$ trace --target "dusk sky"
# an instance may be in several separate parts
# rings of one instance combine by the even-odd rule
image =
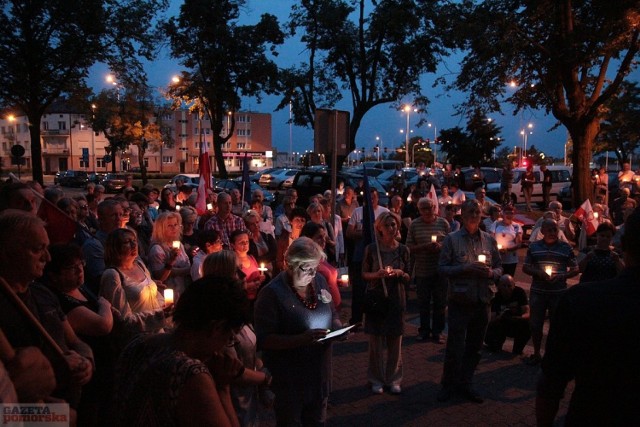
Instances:
[[[422,91],[431,101],[425,114],[410,113],[412,135],[434,140],[434,126],[439,130],[459,126],[464,128],[466,121],[463,117],[455,116],[454,106],[464,100],[464,94],[457,92],[447,92],[441,87],[432,88],[432,83],[438,76],[445,75],[450,81],[459,70],[459,62],[463,55],[458,54],[445,59],[445,63],[440,66],[436,74],[429,74],[422,77]],[[535,146],[549,155],[559,158],[563,158],[567,132],[562,126],[550,132],[556,121],[551,115],[547,116],[543,111],[527,111],[514,116],[512,106],[504,104],[504,115],[494,114],[490,116],[502,130],[500,137],[504,139],[503,145],[513,150],[514,145],[522,146],[523,138],[519,132],[531,122],[533,134],[528,135],[527,147]],[[364,146],[368,151],[379,142],[375,138],[379,136],[385,147],[395,147],[404,144],[404,135],[399,131],[406,128],[406,113],[395,110],[388,105],[381,105],[371,110],[364,118],[357,135],[356,143],[358,148]],[[254,99],[243,99],[242,109],[272,114],[273,144],[279,151],[289,151],[289,110],[275,112],[279,97],[264,97],[260,104]],[[288,0],[247,0],[243,13],[242,23],[255,23],[263,13],[271,13],[277,16],[281,24],[287,21],[294,1]],[[153,87],[162,87],[167,85],[173,75],[179,73],[182,69],[177,62],[169,57],[169,51],[165,48],[156,61],[147,67],[150,83]],[[284,67],[299,63],[307,59],[303,46],[295,39],[288,39],[278,49],[279,55],[275,60],[279,66]],[[293,151],[313,150],[313,130],[293,126]],[[109,73],[105,66],[95,66],[90,81],[97,92],[107,86],[103,79]],[[341,110],[352,111],[351,102],[347,92],[346,96],[335,108]],[[174,0],[168,15],[178,15],[180,2]],[[419,128],[414,125],[422,118],[435,125],[430,128],[425,125]],[[411,103],[412,99],[407,98],[404,102]],[[442,160],[438,151],[438,160]],[[639,73],[635,72],[636,81]]]

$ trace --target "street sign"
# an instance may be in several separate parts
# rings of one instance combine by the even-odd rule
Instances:
[[[11,154],[16,157],[21,157],[25,154],[25,150],[23,146],[16,144],[11,147]]]
[[[105,164],[110,163],[111,163],[112,159],[112,157],[108,154],[103,157],[103,161]]]

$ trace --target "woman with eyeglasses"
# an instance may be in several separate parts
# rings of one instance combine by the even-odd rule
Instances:
[[[322,275],[327,282],[329,290],[332,296],[333,302],[336,308],[339,309],[341,304],[341,296],[337,281],[338,275],[338,270],[326,260],[324,260],[319,264],[318,273]],[[310,238],[324,250],[325,248],[327,238],[327,232],[323,225],[310,221],[305,224],[301,232],[301,236]]]
[[[176,326],[174,330],[165,334],[139,336],[125,349],[116,366],[113,418],[108,425],[152,426],[157,425],[214,426],[239,426],[232,403],[229,384],[236,378],[242,377],[246,369],[239,360],[230,357],[224,353],[226,346],[234,340],[234,335],[246,322],[246,298],[235,278],[207,276],[193,283],[177,302],[173,319]]]
[[[154,224],[153,228],[151,244],[148,257],[148,266],[154,279],[162,282],[170,288],[174,290],[176,301],[184,291],[190,282],[190,273],[191,265],[184,246],[181,242],[182,228],[182,220],[181,215],[177,212],[164,212],[159,215]]]
[[[194,250],[197,248],[198,242],[198,233],[201,231],[194,228],[197,220],[197,214],[196,209],[190,206],[183,206],[179,212],[182,219],[182,235],[181,240],[191,260],[195,254]]]
[[[365,248],[362,270],[362,277],[367,283],[366,292],[385,293],[385,287],[389,303],[387,313],[365,313],[365,331],[369,336],[369,363],[367,375],[373,394],[383,394],[383,386],[388,386],[392,394],[401,394],[401,384],[403,375],[401,346],[404,329],[404,314],[406,306],[405,284],[410,281],[410,255],[408,247],[395,240],[401,220],[395,213],[385,212],[377,217],[374,224],[377,240]],[[385,361],[385,347],[387,351],[387,356]]]
[[[327,257],[319,245],[307,237],[300,237],[291,243],[285,254],[285,269],[260,291],[255,305],[254,316],[258,346],[263,352],[264,363],[273,375],[272,388],[276,396],[275,409],[277,425],[324,425],[331,380],[331,343],[319,340],[324,338],[330,330],[340,329],[342,325],[325,280],[317,271],[319,264]]]
[[[96,425],[100,413],[104,413],[106,403],[104,399],[103,392],[109,388],[112,382],[115,355],[112,352],[108,335],[112,330],[114,322],[111,305],[105,298],[96,296],[82,286],[84,282],[84,262],[81,248],[74,244],[54,244],[48,248],[51,258],[45,267],[43,281],[53,292],[59,300],[61,308],[73,330],[80,339],[91,347],[94,356],[95,370],[90,382],[83,387],[78,413],[81,425]]]
[[[110,302],[116,314],[118,321],[114,330],[114,343],[118,348],[122,348],[137,334],[143,332],[162,332],[164,327],[166,315],[171,314],[172,304],[165,305],[163,294],[157,283],[153,280],[149,271],[139,259],[137,237],[134,231],[127,229],[117,229],[108,234],[105,246],[105,263],[108,268],[102,273],[100,285],[100,295]]]

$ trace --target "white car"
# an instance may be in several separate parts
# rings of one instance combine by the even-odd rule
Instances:
[[[259,185],[265,188],[272,189],[278,189],[291,187],[293,180],[295,176],[299,169],[279,169],[263,175],[261,176],[259,181]]]
[[[571,183],[571,168],[566,166],[546,166],[551,173],[552,179],[552,185],[550,193],[550,199],[555,200],[559,192],[566,186]],[[510,196],[512,203],[524,203],[525,199],[522,190],[522,178],[527,168],[520,167],[513,169],[514,175]],[[542,176],[539,166],[534,166],[535,183],[534,183],[531,202],[542,202],[542,186],[541,182]],[[487,196],[500,201],[500,182],[487,184]]]

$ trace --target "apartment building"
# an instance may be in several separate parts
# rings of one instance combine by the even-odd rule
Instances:
[[[138,147],[134,146],[116,153],[107,153],[108,142],[104,134],[93,132],[88,121],[88,115],[71,111],[63,102],[56,102],[47,111],[40,122],[43,170],[46,175],[69,169],[103,172],[110,171],[112,166],[104,161],[107,154],[116,162],[116,171],[136,170],[139,166]],[[162,118],[162,122],[173,143],[167,142],[152,144],[145,154],[144,162],[149,172],[178,173],[197,173],[201,141],[208,146],[213,171],[216,167],[213,158],[213,137],[210,120],[199,120],[198,115],[185,109],[169,112]],[[242,111],[235,113],[235,131],[222,150],[228,172],[241,171],[245,155],[249,157],[251,170],[272,165],[272,137],[271,114]],[[0,117],[0,156],[3,170],[11,167],[11,146],[18,144],[25,148],[25,168],[29,169],[32,165],[28,119],[23,115],[16,114]],[[224,124],[222,135],[228,134],[232,119],[230,115]]]

